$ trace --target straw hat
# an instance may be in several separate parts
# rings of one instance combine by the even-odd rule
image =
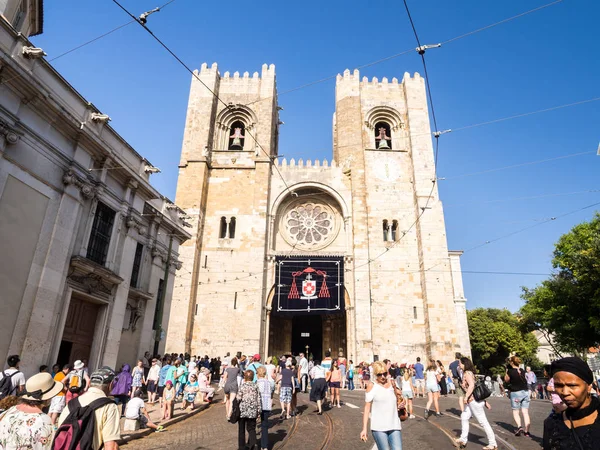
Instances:
[[[27,380],[25,387],[26,392],[22,397],[23,399],[33,401],[41,401],[48,400],[52,398],[62,391],[64,387],[63,383],[54,381],[52,377],[49,373],[38,373]]]

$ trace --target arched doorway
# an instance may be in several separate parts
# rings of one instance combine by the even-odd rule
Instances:
[[[348,294],[344,287],[344,309],[337,314],[323,314],[297,315],[279,314],[272,307],[277,287],[273,286],[267,300],[267,312],[268,336],[267,340],[268,356],[279,356],[285,354],[292,354],[296,355],[302,352],[308,355],[312,355],[315,359],[322,359],[326,351],[330,351],[333,358],[337,357],[342,351],[345,356],[349,356],[353,349],[351,344],[352,338],[351,314],[352,308]]]

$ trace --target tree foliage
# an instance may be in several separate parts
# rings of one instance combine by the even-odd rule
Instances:
[[[532,333],[522,327],[518,317],[506,309],[484,308],[478,308],[467,312],[473,361],[481,373],[504,373],[507,358],[512,354],[516,354],[535,369],[539,364],[536,354],[538,346],[538,341]]]
[[[562,351],[576,353],[585,352],[587,348],[598,345],[600,341],[600,215],[596,214],[593,220],[575,226],[570,232],[561,237],[555,247],[552,262],[555,272],[551,277],[532,289],[524,287],[522,297],[526,302],[520,311],[524,325],[530,329],[542,329],[551,333],[558,348]]]

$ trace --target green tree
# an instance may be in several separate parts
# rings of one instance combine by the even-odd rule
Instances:
[[[516,354],[522,358],[526,364],[532,365],[535,369],[540,363],[536,356],[538,341],[532,333],[522,327],[518,317],[506,309],[484,308],[478,308],[467,312],[473,362],[481,373],[504,373],[507,358],[512,354]]]
[[[521,308],[522,324],[530,330],[539,329],[552,335],[558,350],[575,353],[585,353],[586,349],[600,344],[600,215],[596,214],[592,220],[575,226],[570,232],[561,237],[555,247],[552,262],[555,272],[551,277],[532,289],[524,287],[521,297],[525,300],[525,305]]]

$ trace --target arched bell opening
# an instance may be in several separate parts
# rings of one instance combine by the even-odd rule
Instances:
[[[392,138],[391,129],[390,125],[386,122],[381,121],[376,123],[374,128],[376,147],[378,149],[392,149]]]
[[[245,131],[246,127],[242,121],[236,120],[238,121],[233,122],[229,130],[228,150],[243,150],[244,146],[245,138]]]

